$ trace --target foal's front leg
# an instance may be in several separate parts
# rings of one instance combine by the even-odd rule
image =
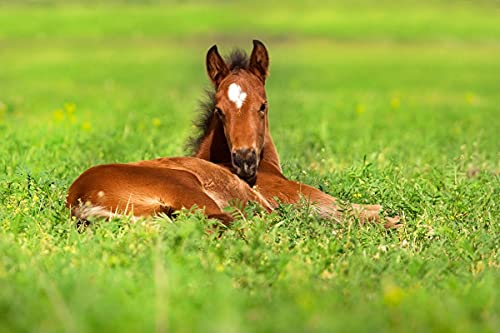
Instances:
[[[383,206],[379,205],[352,204],[351,203],[352,212],[360,219],[361,223],[371,222],[372,223],[376,223],[380,222],[380,216],[382,212],[382,207]],[[386,216],[384,219],[385,222],[383,226],[387,229],[393,229],[401,227],[399,216],[391,217]]]

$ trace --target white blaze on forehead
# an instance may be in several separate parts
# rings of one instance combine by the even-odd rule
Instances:
[[[247,95],[246,93],[242,91],[241,87],[237,84],[236,83],[232,83],[229,87],[228,92],[228,97],[231,101],[235,103],[238,108],[241,108],[242,105],[245,100]]]

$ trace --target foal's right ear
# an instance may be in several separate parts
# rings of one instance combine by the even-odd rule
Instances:
[[[217,46],[213,45],[209,50],[206,57],[206,67],[207,73],[210,79],[217,88],[221,82],[229,73],[229,69],[224,61],[218,52]]]

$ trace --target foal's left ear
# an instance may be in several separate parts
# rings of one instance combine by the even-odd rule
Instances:
[[[263,43],[257,40],[253,40],[253,48],[250,59],[249,70],[251,71],[264,83],[269,74],[269,56],[266,48]]]

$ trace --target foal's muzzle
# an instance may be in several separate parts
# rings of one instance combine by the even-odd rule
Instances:
[[[239,149],[233,150],[231,154],[233,166],[236,168],[236,172],[238,176],[246,180],[249,180],[255,178],[257,170],[258,161],[257,156],[255,149],[249,148],[243,148]]]

